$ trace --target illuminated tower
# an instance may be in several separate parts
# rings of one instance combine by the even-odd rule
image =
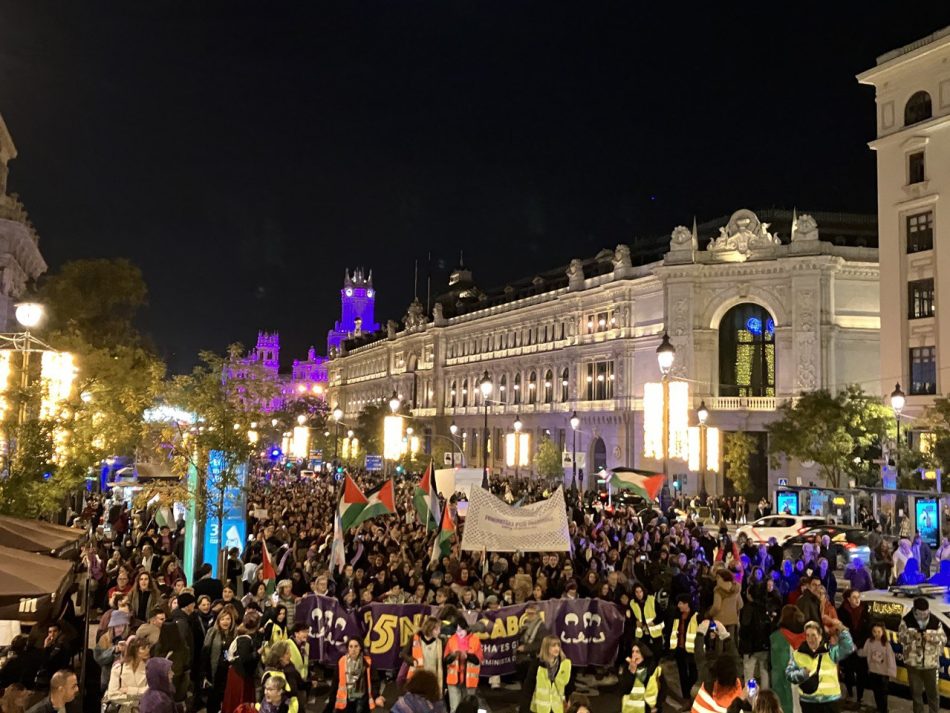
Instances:
[[[341,319],[335,323],[334,329],[329,331],[327,341],[329,354],[338,349],[343,340],[365,332],[376,332],[380,327],[374,320],[375,292],[372,286],[372,270],[365,277],[362,268],[356,268],[351,275],[347,269],[341,291]]]
[[[278,333],[259,332],[256,348],[256,359],[259,360],[263,367],[276,374],[279,368],[279,337]]]

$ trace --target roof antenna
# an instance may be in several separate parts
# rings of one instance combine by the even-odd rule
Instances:
[[[413,291],[414,295],[414,301],[418,301],[418,262],[417,258],[414,262],[414,287]]]

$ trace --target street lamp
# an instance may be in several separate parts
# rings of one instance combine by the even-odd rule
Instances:
[[[516,418],[513,424],[513,428],[515,433],[515,475],[517,480],[519,475],[520,455],[520,435],[523,425],[520,419],[520,415],[516,415]]]
[[[453,419],[449,427],[451,435],[452,449],[451,460],[452,468],[454,469],[456,464],[455,461],[456,444],[455,437],[458,432],[458,427]]]
[[[306,415],[302,414],[301,414],[297,416],[297,421],[298,425],[302,426],[306,423],[307,419]]]
[[[899,479],[899,467],[900,429],[900,417],[906,402],[906,396],[898,382],[894,390],[890,395],[890,403],[895,415],[897,434],[896,438],[897,452],[895,459],[895,463],[896,473]]]
[[[482,487],[488,490],[488,408],[489,398],[492,394],[493,386],[492,382],[486,369],[479,384],[479,387],[482,397],[484,412],[484,424],[482,449],[483,463],[483,478]]]
[[[391,398],[389,404],[392,414],[396,414],[400,407],[401,401],[396,391],[394,390]]]
[[[576,435],[580,422],[575,409],[570,419],[570,423],[572,430],[572,488],[576,489],[577,466],[576,461]]]
[[[334,447],[333,456],[335,462],[338,454],[340,423],[344,413],[340,406],[336,405],[331,413],[336,425],[335,430]]]
[[[42,304],[30,302],[24,302],[16,304],[15,311],[15,317],[19,324],[27,330],[29,330],[39,325],[45,315],[45,311]]]
[[[660,345],[656,350],[659,369],[662,375],[663,397],[663,444],[662,448],[663,458],[663,468],[664,480],[668,482],[669,432],[669,375],[675,359],[675,348],[671,343],[668,335],[665,331]]]
[[[706,453],[707,445],[707,423],[709,412],[703,399],[701,403],[697,412],[700,430],[700,462],[701,472],[700,479],[700,494],[701,502],[705,505],[707,497],[706,482],[706,463],[707,457]]]

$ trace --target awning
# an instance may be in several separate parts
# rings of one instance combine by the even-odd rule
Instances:
[[[36,520],[24,519],[7,516],[0,516],[0,546],[7,547],[28,552],[51,555],[55,557],[78,559],[81,541],[87,536],[85,531]]]
[[[52,557],[0,546],[0,620],[18,620],[24,622],[41,622],[56,614],[73,580],[73,563]]]

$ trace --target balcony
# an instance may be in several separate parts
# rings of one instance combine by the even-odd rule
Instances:
[[[784,400],[774,396],[766,397],[755,397],[738,396],[734,397],[714,397],[710,399],[709,409],[719,411],[775,411]]]

